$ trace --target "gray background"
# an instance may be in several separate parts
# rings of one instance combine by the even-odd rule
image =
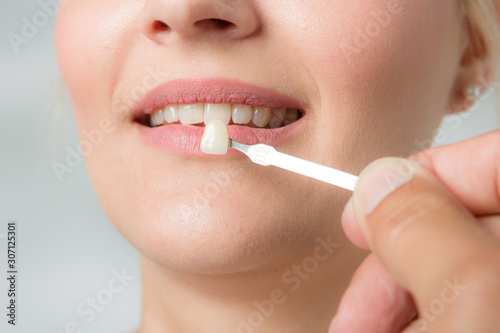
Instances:
[[[139,322],[140,296],[140,278],[136,252],[113,228],[100,208],[91,187],[83,164],[60,183],[51,169],[51,162],[64,160],[66,146],[77,147],[76,129],[67,93],[61,93],[60,77],[55,56],[53,18],[39,28],[37,33],[16,54],[7,37],[10,32],[21,34],[24,16],[30,21],[43,10],[36,0],[1,1],[0,6],[1,107],[0,120],[0,305],[0,332],[45,332],[64,333],[68,323],[75,322],[82,332],[125,332],[135,328]],[[454,142],[496,129],[499,123],[494,104],[493,94],[489,93],[479,104],[468,113],[459,114],[445,120],[438,144]],[[11,219],[18,222],[18,324],[14,327],[6,324],[5,306],[7,301],[6,264],[6,226]],[[77,309],[79,305],[99,295],[106,304],[93,320],[86,322],[89,317],[78,314]],[[109,298],[109,283],[113,278],[113,271],[123,271],[134,277],[123,290]]]

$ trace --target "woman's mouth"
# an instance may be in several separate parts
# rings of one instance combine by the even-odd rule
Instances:
[[[199,148],[205,124],[212,119],[218,119],[225,123],[230,137],[240,142],[248,144],[265,143],[273,146],[277,146],[291,138],[295,132],[305,114],[301,103],[289,97],[274,91],[245,84],[239,82],[220,80],[175,81],[159,86],[145,96],[138,104],[134,113],[136,125],[140,135],[146,144],[174,153],[194,155],[204,155]],[[230,149],[229,154],[234,153]]]

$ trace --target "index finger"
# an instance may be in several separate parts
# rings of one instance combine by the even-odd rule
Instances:
[[[500,214],[500,129],[459,143],[428,149],[410,157],[409,159],[417,162],[433,172],[455,197],[469,210],[475,215]]]
[[[410,157],[410,159],[430,170],[455,198],[474,215],[485,215],[500,214],[500,131],[498,130],[471,139],[454,144],[428,149]],[[347,205],[342,217],[342,223],[345,233],[352,242],[363,249],[368,249],[368,244],[353,217],[353,212],[349,210]]]

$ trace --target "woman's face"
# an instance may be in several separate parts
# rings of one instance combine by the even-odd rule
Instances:
[[[275,146],[277,150],[356,174],[370,161],[385,155],[408,155],[428,142],[455,94],[455,82],[460,64],[462,17],[456,0],[336,0],[213,0],[71,0],[61,4],[57,24],[57,51],[63,75],[71,95],[89,174],[104,210],[120,232],[148,257],[177,269],[201,273],[228,273],[276,266],[308,253],[316,238],[332,234],[342,240],[338,218],[349,192],[280,169],[252,164],[246,156],[235,152],[221,156],[202,155],[198,150],[203,127],[178,124],[148,127],[146,114],[169,104],[228,103],[300,110],[301,119],[279,129],[257,128],[252,125],[229,125],[229,133],[243,143],[263,142]]]

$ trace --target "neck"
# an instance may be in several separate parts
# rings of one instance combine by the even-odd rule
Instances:
[[[341,243],[336,243],[327,238],[318,238],[314,247],[302,258],[259,271],[247,272],[228,275],[199,275],[177,271],[161,265],[143,256],[141,259],[143,287],[143,314],[140,333],[165,332],[174,333],[195,332],[217,333],[224,332],[244,333],[291,332],[326,332],[334,315],[343,292],[346,288],[354,271],[366,254],[355,248],[345,240]]]

